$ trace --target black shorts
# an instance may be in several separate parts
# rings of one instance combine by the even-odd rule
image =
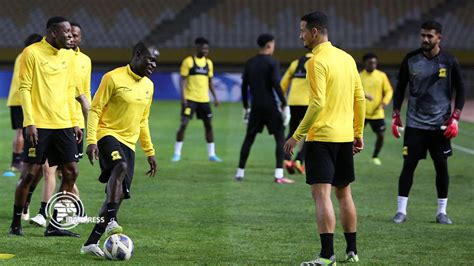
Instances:
[[[134,172],[135,158],[135,152],[125,145],[118,141],[115,137],[109,136],[105,136],[99,140],[97,144],[99,151],[99,162],[102,173],[99,177],[99,181],[102,183],[107,183],[110,177],[113,167],[117,164],[124,161],[127,165],[127,174],[126,174],[122,184],[122,187],[125,199],[130,199],[130,190]]]
[[[344,187],[355,180],[353,156],[352,152],[353,150],[353,142],[338,143],[311,141],[306,143],[306,149],[305,165],[306,173],[306,183],[311,185],[319,183],[328,183],[338,187]]]
[[[254,134],[261,133],[266,125],[269,134],[271,135],[281,130],[283,132],[284,129],[282,117],[281,113],[276,109],[272,112],[255,110],[251,110],[247,127],[247,134]]]
[[[213,115],[212,112],[209,102],[204,103],[196,102],[189,100],[187,100],[187,105],[186,107],[182,107],[181,114],[182,116],[187,117],[191,119],[193,118],[194,113],[196,113],[197,118],[203,120],[207,120],[211,119]]]
[[[402,152],[405,159],[418,160],[422,159],[426,159],[427,151],[429,151],[432,159],[444,159],[452,155],[452,151],[451,144],[450,140],[446,138],[443,134],[444,130],[426,130],[408,127],[406,127],[404,135],[404,146]]]
[[[290,128],[289,135],[287,136],[291,137],[299,125],[301,121],[304,117],[306,113],[308,106],[290,106],[291,117],[290,120],[290,125],[289,123]]]
[[[82,138],[81,142],[77,143],[77,150],[78,152],[76,157],[77,159],[81,159],[83,158],[83,154],[84,148],[83,149],[84,143],[84,138],[86,138],[86,136],[84,134],[84,129],[81,129],[81,130],[83,134],[83,138]]]
[[[34,147],[25,135],[25,144],[23,154],[23,161],[32,164],[44,164],[47,158],[50,166],[60,165],[77,161],[77,143],[75,137],[74,130],[71,128],[64,129],[37,129],[38,133],[38,144]]]
[[[22,129],[23,127],[23,116],[22,107],[20,106],[10,106],[11,121],[12,129],[16,130],[17,129]]]
[[[364,122],[365,126],[367,123],[370,124],[371,127],[373,132],[378,133],[383,132],[386,130],[386,126],[385,121],[384,119],[365,119],[365,124]]]

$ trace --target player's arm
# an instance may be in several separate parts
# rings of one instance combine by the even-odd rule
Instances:
[[[409,76],[408,57],[405,57],[400,67],[398,76],[398,80],[395,91],[393,93],[393,104],[392,123],[391,127],[392,131],[392,135],[398,139],[401,135],[398,129],[403,127],[400,116],[400,111],[403,101],[407,84],[408,84]]]
[[[29,49],[25,49],[22,56],[20,60],[19,78],[20,84],[19,90],[21,99],[21,103],[23,111],[24,120],[23,125],[25,128],[26,137],[32,144],[36,146],[38,142],[38,136],[33,115],[33,111],[31,93],[33,81],[34,70],[35,60],[34,55]]]
[[[181,103],[184,107],[187,106],[187,103],[185,95],[185,89],[187,86],[187,77],[189,76],[189,72],[192,66],[192,59],[189,57],[188,57],[183,60],[183,61],[180,68],[180,77],[181,75],[180,82],[181,102]]]
[[[216,94],[212,80],[213,76],[214,76],[213,69],[213,65],[211,61],[209,59],[208,61],[209,71],[208,75],[209,79],[209,89],[212,95],[214,100],[214,104],[216,107],[220,104]]]
[[[140,123],[140,132],[139,137],[141,146],[145,153],[148,159],[147,159],[150,166],[150,170],[146,174],[152,177],[156,175],[155,174],[157,169],[155,157],[155,150],[151,138],[149,127],[149,118],[150,110],[152,102],[153,94],[153,86],[152,88],[150,98],[147,106],[142,116]]]
[[[282,107],[288,106],[287,105],[286,97],[284,96],[282,88],[280,86],[280,78],[279,63],[276,61],[274,61],[272,79],[272,85],[281,103]]]
[[[292,77],[294,73],[298,63],[298,60],[294,60],[290,65],[289,67],[283,76],[280,82],[280,86],[282,90],[284,95],[287,95],[290,85]]]
[[[249,119],[251,109],[250,109],[248,101],[248,92],[249,88],[248,73],[247,66],[245,66],[244,69],[242,76],[241,93],[242,100],[243,106],[243,123],[247,124]]]
[[[360,76],[357,71],[357,67],[354,60],[353,70],[353,74],[355,79],[354,98],[354,139],[353,154],[360,152],[364,146],[363,136],[365,116],[366,112],[365,107],[366,109],[365,95]]]
[[[387,107],[392,99],[393,93],[393,89],[387,76],[384,72],[383,75],[382,80],[383,78],[382,86],[383,92],[382,107]]]
[[[99,119],[105,107],[108,103],[114,92],[115,86],[113,79],[106,73],[103,78],[95,95],[88,113],[87,130],[87,136],[86,141],[88,146],[86,152],[92,165],[94,160],[98,160],[97,135],[97,128],[99,123]]]
[[[90,104],[88,100],[86,95],[84,94],[82,94],[77,97],[76,96],[76,101],[78,101],[79,102],[81,106],[81,110],[84,118],[85,124],[87,124],[87,119],[88,111],[90,108]]]
[[[77,99],[81,105],[82,111],[84,118],[85,123],[87,126],[87,119],[88,111],[90,108],[91,100],[91,90],[90,86],[91,82],[91,62],[89,58],[88,62],[88,66],[87,73],[84,79],[83,80],[83,94],[81,95],[85,96],[78,100],[76,97],[76,101]]]
[[[458,124],[465,101],[465,87],[460,68],[458,61],[454,57],[454,61],[452,63],[452,68],[451,72],[452,78],[452,84],[454,88],[455,92],[455,104],[454,109],[449,120],[445,124],[446,129],[443,135],[450,139],[456,137],[458,134]]]

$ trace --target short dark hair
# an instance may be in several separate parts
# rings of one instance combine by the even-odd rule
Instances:
[[[424,22],[423,22],[421,26],[421,29],[430,30],[435,30],[437,34],[442,32],[442,25],[438,22],[434,20],[429,20]]]
[[[275,40],[275,38],[272,34],[264,33],[262,34],[260,34],[257,39],[257,43],[260,48],[262,48],[268,43],[274,40]]]
[[[362,60],[363,58],[363,62],[367,61],[368,60],[373,58],[378,59],[377,55],[374,53],[369,52],[369,53],[364,54]]]
[[[73,26],[76,27],[78,27],[82,32],[82,27],[79,23],[75,22],[70,22],[72,28]]]
[[[26,47],[34,43],[38,42],[42,40],[42,36],[38,34],[35,33],[30,35],[24,40],[24,46]]]
[[[54,26],[58,24],[63,22],[67,22],[68,20],[66,18],[59,16],[54,16],[56,17],[51,17],[47,22],[46,29],[49,29]]]
[[[202,37],[199,37],[197,38],[196,38],[194,42],[196,46],[197,45],[201,45],[208,44],[209,46],[209,42],[206,38]]]
[[[136,53],[139,52],[142,54],[146,53],[147,49],[148,49],[146,44],[143,42],[141,41],[137,43],[133,48],[133,55],[131,56],[135,56]]]
[[[314,11],[314,12],[306,14],[301,17],[301,21],[305,21],[307,23],[306,26],[309,29],[316,28],[324,33],[326,33],[328,28],[328,20],[327,15],[322,12],[318,11]]]

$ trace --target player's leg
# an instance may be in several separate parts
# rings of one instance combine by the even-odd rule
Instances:
[[[295,170],[301,174],[305,173],[304,163],[305,151],[306,146],[304,142],[300,145],[298,145],[298,149],[294,158],[294,163],[293,165]],[[296,106],[294,107],[298,110],[295,113],[297,123],[294,130],[296,130],[304,116],[306,114],[307,106]],[[293,118],[293,113],[292,116]]]
[[[335,191],[336,197],[339,203],[340,217],[342,226],[344,231],[344,235],[346,240],[346,261],[351,262],[356,262],[359,260],[357,254],[356,236],[357,226],[357,217],[355,205],[352,197],[350,184],[344,187],[336,187]]]
[[[292,137],[298,126],[300,121],[298,116],[297,115],[297,110],[296,106],[290,106],[290,111],[291,115],[289,125],[289,131],[287,136],[286,139],[287,140]],[[284,166],[285,168],[289,174],[293,174],[295,173],[294,162],[293,163],[292,158],[289,154],[285,154]]]
[[[22,218],[22,220],[28,221],[29,219],[30,221],[29,208],[31,202],[32,196],[38,184],[41,179],[42,175],[41,176],[41,171],[38,171],[34,178],[32,183],[30,185],[27,197],[23,211]]]
[[[382,119],[378,119],[376,120],[371,120],[371,126],[376,136],[376,140],[374,149],[372,157],[372,162],[376,165],[380,165],[382,164],[380,159],[378,156],[382,148],[384,141],[385,121]]]
[[[275,177],[274,181],[279,184],[289,184],[294,183],[294,180],[284,177],[283,165],[284,159],[284,152],[283,148],[285,140],[284,133],[284,127],[281,125],[275,129],[273,133],[275,141],[276,146],[275,147],[275,157],[276,161],[275,172],[274,178]]]
[[[316,219],[321,243],[321,247],[320,256],[325,259],[332,260],[334,253],[334,248],[333,239],[335,228],[335,215],[331,198],[331,184],[323,183],[319,183],[311,186],[312,192],[312,196],[316,206]]]
[[[172,158],[172,162],[176,162],[180,160],[182,148],[184,140],[185,132],[189,122],[190,117],[182,115],[181,118],[180,124],[178,130],[176,134],[176,140],[174,150],[174,154]]]
[[[11,106],[10,109],[12,129],[16,131],[12,143],[12,154],[11,171],[21,171],[21,164],[22,154],[24,146],[23,127],[23,115],[21,106]]]
[[[236,181],[240,181],[244,178],[245,174],[245,169],[246,163],[250,153],[251,148],[255,140],[257,133],[258,132],[247,130],[243,143],[241,147],[239,161],[238,168],[235,177]]]
[[[38,214],[30,219],[30,224],[45,227],[47,224],[46,217],[47,219],[46,208],[47,203],[53,194],[55,190],[56,186],[56,172],[58,167],[54,166],[50,167],[47,160],[43,166],[43,171],[44,181],[42,191],[42,199],[40,204],[40,208]]]
[[[212,119],[212,113],[210,113],[210,108],[209,106],[209,111],[206,116],[206,117],[202,118],[203,123],[205,130],[205,137],[207,144],[208,157],[209,161],[218,162],[222,162],[222,159],[221,159],[216,155],[215,148],[214,136],[213,132]]]

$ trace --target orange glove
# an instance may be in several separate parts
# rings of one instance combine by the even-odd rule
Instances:
[[[403,129],[403,125],[401,121],[400,115],[400,111],[398,110],[394,110],[392,114],[392,124],[391,128],[392,130],[392,134],[395,138],[399,138],[401,136],[400,131],[400,129]]]
[[[445,124],[442,129],[445,128],[446,128],[443,134],[446,138],[450,139],[456,137],[458,134],[459,129],[458,128],[458,122],[461,114],[461,110],[457,109],[455,109],[452,114],[450,118]]]

